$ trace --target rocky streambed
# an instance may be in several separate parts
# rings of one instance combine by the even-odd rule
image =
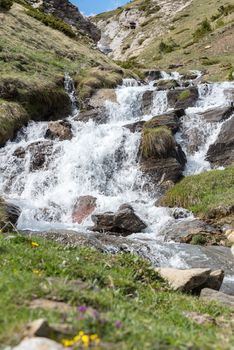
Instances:
[[[19,206],[21,210],[17,225],[18,229],[27,233],[33,232],[69,244],[82,244],[94,246],[101,250],[113,253],[124,250],[135,252],[151,260],[155,266],[173,267],[184,269],[195,267],[206,267],[213,270],[222,269],[226,272],[223,287],[229,294],[234,294],[234,266],[233,257],[224,232],[234,229],[229,222],[216,226],[214,220],[208,223],[197,219],[189,211],[179,208],[175,209],[162,206],[162,195],[184,176],[201,173],[216,168],[225,167],[232,164],[234,159],[233,134],[234,108],[233,110],[234,83],[201,83],[201,73],[196,72],[184,77],[177,74],[156,73],[151,71],[145,82],[139,82],[133,79],[125,79],[117,89],[102,89],[96,92],[87,104],[87,111],[73,110],[73,115],[61,121],[32,123],[20,130],[16,138],[0,149],[0,193],[5,200]],[[65,84],[68,93],[74,103],[74,95],[70,78],[66,75]],[[196,246],[194,237],[198,237]],[[227,208],[231,213],[233,208]]]

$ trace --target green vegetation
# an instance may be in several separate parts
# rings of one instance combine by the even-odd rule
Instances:
[[[174,138],[171,131],[166,127],[151,128],[150,126],[151,125],[146,123],[144,128],[143,131],[141,145],[141,152],[143,157],[147,159],[148,158],[152,157],[161,158],[167,157],[175,147],[175,143]]]
[[[210,33],[211,31],[212,33],[212,28],[210,23],[207,18],[205,19],[204,19],[196,30],[193,34],[193,36],[194,40],[198,40],[202,38],[206,35]]]
[[[228,74],[227,79],[227,80],[232,81],[234,80],[234,69],[232,68],[231,68]]]
[[[120,69],[115,70],[103,69],[100,67],[96,67],[89,70],[82,70],[78,75],[73,78],[77,86],[77,91],[79,95],[81,102],[90,97],[97,89],[104,88],[114,88],[122,82],[123,74]]]
[[[167,192],[163,200],[163,204],[167,206],[173,207],[177,206],[186,208],[196,214],[207,214],[212,209],[220,207],[227,207],[234,204],[234,167],[229,167],[224,170],[215,170],[200,174],[199,175],[189,176],[184,179]]]
[[[205,245],[208,241],[207,237],[203,235],[197,235],[193,236],[193,237],[191,241],[191,244],[196,245]]]
[[[143,11],[144,11],[146,16],[148,16],[157,12],[161,9],[160,6],[154,3],[153,4],[151,0],[145,0],[141,2],[138,7],[138,10]]]
[[[6,213],[3,199],[0,196],[0,229],[6,225],[7,223],[7,215]]]
[[[0,10],[5,10],[7,11],[11,9],[9,8],[11,8],[13,4],[13,0],[0,0]]]
[[[215,303],[206,303],[201,301],[196,297],[169,291],[167,286],[153,269],[149,263],[136,256],[128,254],[107,255],[90,248],[81,248],[73,246],[64,246],[36,237],[30,239],[19,235],[0,236],[0,305],[1,309],[0,318],[1,329],[0,334],[0,346],[13,345],[19,342],[23,329],[28,322],[40,318],[46,318],[50,324],[67,325],[71,327],[71,337],[82,331],[88,334],[97,333],[101,340],[100,348],[107,349],[133,350],[172,349],[194,349],[215,350],[219,349],[227,350],[232,347],[234,340],[230,320],[232,315],[231,311]],[[30,302],[37,298],[45,298],[51,300],[62,301],[75,308],[66,311],[40,309],[30,309]],[[212,323],[199,325],[185,316],[183,312],[194,312],[207,313],[216,319],[217,323]],[[219,326],[219,319],[223,322]],[[55,339],[61,341],[60,337]]]
[[[135,74],[138,78],[143,79],[145,78],[143,71],[142,73],[142,69],[144,69],[144,66],[138,62],[137,62],[135,58],[131,58],[131,59],[125,61],[121,61],[119,60],[115,61],[116,64],[124,69],[129,71],[133,73],[134,76]]]
[[[187,99],[190,98],[191,94],[191,92],[188,88],[187,90],[182,91],[178,97],[179,100],[182,101]]]
[[[44,13],[38,9],[30,8],[27,12],[28,15],[40,21],[47,26],[60,31],[72,38],[75,38],[76,36],[75,32],[73,31],[71,26],[59,18],[53,15],[49,15]]]
[[[167,43],[162,40],[159,45],[159,52],[162,53],[169,53],[175,50],[178,46],[171,38],[170,39]]]
[[[211,17],[211,20],[214,21],[218,19],[223,16],[227,16],[232,13],[234,12],[234,5],[229,3],[230,4],[220,6],[218,9],[217,13]]]

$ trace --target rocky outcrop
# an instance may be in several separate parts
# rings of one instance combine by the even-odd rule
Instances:
[[[212,145],[210,147],[207,154],[207,160],[215,166],[226,166],[232,164],[234,161],[234,132],[233,134],[234,126],[234,117],[231,118],[224,123],[222,127],[219,135],[215,143]]]
[[[97,198],[92,196],[86,195],[88,196],[80,196],[75,204],[74,208],[73,209],[72,218],[73,222],[80,224],[87,218],[92,214],[96,207],[96,204]]]
[[[45,13],[53,15],[63,20],[70,25],[74,27],[79,31],[81,31],[89,36],[96,42],[100,41],[101,35],[100,30],[91,22],[80,13],[79,9],[68,0],[29,0],[34,7],[40,7]]]
[[[219,290],[223,281],[224,276],[224,272],[222,270],[210,272],[212,271],[210,269],[202,268],[198,268],[183,270],[172,268],[160,268],[156,269],[161,276],[166,280],[167,280],[171,288],[177,291],[186,292],[192,292],[198,295],[203,288],[210,288],[207,286],[212,286],[214,289]]]
[[[118,211],[115,213],[111,212],[107,212],[103,214],[96,214],[91,217],[95,225],[92,229],[93,231],[106,232],[119,235],[126,236],[131,234],[140,232],[146,228],[147,226],[135,213],[133,209],[130,205],[125,204],[119,207]]]
[[[199,114],[200,117],[205,120],[205,122],[211,123],[216,122],[220,122],[225,120],[229,118],[234,112],[234,107],[229,106],[226,106],[222,107],[215,107],[204,111],[204,112]]]
[[[212,301],[217,302],[229,307],[234,308],[234,296],[229,295],[222,292],[217,291],[209,288],[205,288],[201,291],[200,298],[200,299],[211,302]]]
[[[177,109],[186,109],[189,107],[193,107],[195,104],[199,96],[197,87],[188,87],[190,88],[183,89],[169,90],[167,95],[168,99],[168,103],[169,107]]]
[[[67,140],[71,140],[73,135],[72,132],[72,127],[69,121],[57,121],[55,122],[51,122],[48,124],[48,128],[44,137],[52,140],[56,140],[57,139],[61,141]]]

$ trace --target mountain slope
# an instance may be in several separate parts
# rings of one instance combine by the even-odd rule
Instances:
[[[213,0],[206,2],[199,0],[185,1],[179,0],[159,0],[155,1],[151,0],[144,1],[140,0],[135,0],[127,5],[114,11],[96,16],[93,20],[103,32],[101,43],[111,49],[109,56],[122,61],[134,58],[140,63],[147,67],[156,67],[160,69],[167,69],[171,66],[182,65],[182,70],[195,69],[207,70],[207,78],[215,80],[225,80],[234,67],[234,6],[231,1],[219,0]],[[208,21],[205,20],[207,16]]]

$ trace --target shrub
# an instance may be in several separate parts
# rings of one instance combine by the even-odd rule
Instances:
[[[167,43],[162,40],[159,45],[159,51],[162,53],[169,53],[175,50],[176,46],[177,48],[178,46],[171,37],[168,43]]]
[[[5,10],[7,11],[11,9],[9,8],[11,8],[13,4],[13,0],[0,0],[0,10]]]
[[[141,148],[140,146],[142,156],[146,159],[152,157],[160,158],[164,158],[168,156],[172,151],[175,147],[175,143],[174,138],[171,131],[166,127],[162,127],[154,128],[147,127],[147,123],[146,122],[146,126],[143,130],[142,140],[141,143]]]
[[[75,32],[72,29],[70,25],[69,25],[59,18],[55,16],[46,14],[41,11],[37,9],[32,8],[27,11],[27,13],[28,15],[40,21],[47,26],[60,31],[72,38],[75,38],[76,36]]]
[[[197,29],[193,34],[193,39],[196,40],[197,40],[203,37],[211,32],[212,32],[212,28],[210,23],[207,18],[203,20]]]

